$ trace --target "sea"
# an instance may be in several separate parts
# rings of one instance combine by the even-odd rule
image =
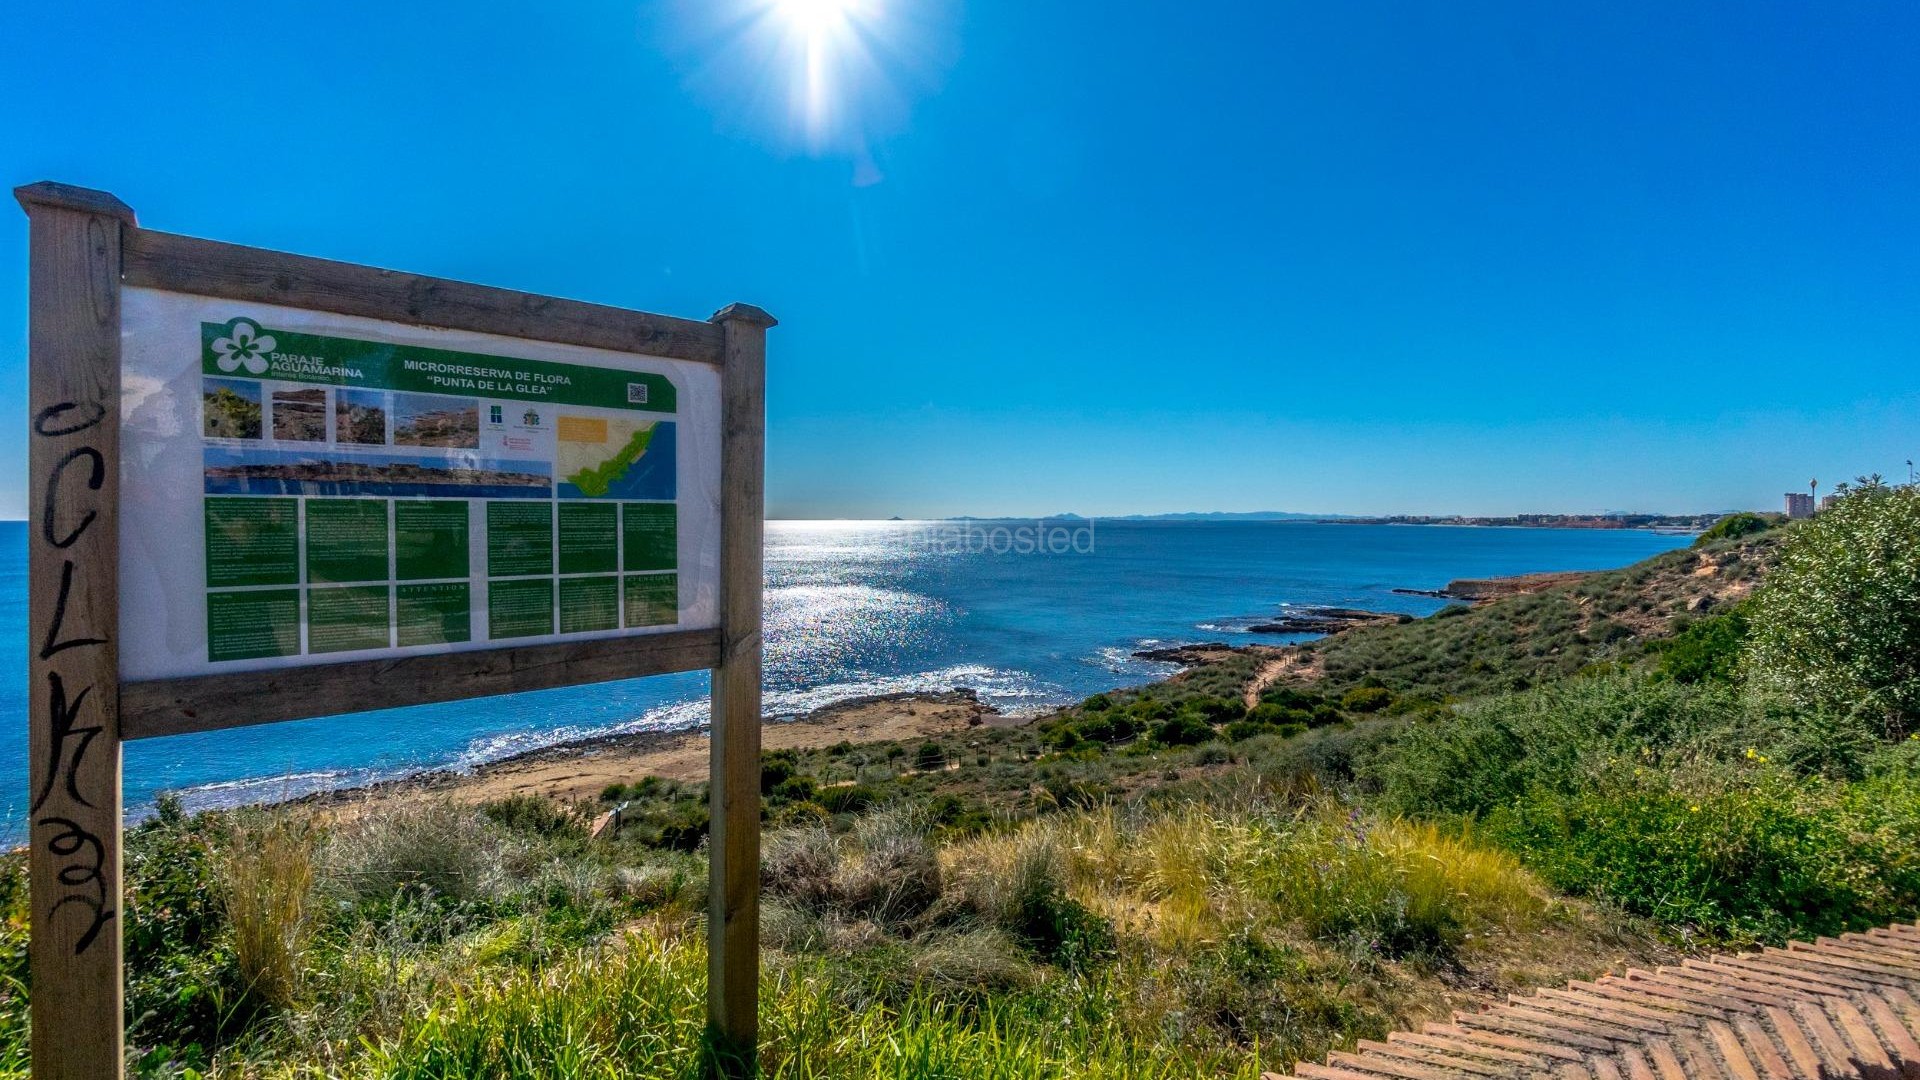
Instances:
[[[1648,531],[1339,524],[1307,521],[1092,521],[1069,518],[1044,521],[856,521],[768,523],[766,554],[765,707],[769,715],[787,720],[831,703],[868,695],[969,688],[1003,714],[1034,714],[1100,691],[1165,677],[1174,667],[1136,657],[1141,650],[1205,641],[1285,643],[1302,637],[1252,633],[1250,627],[1297,608],[1331,605],[1427,615],[1446,601],[1395,590],[1435,590],[1456,578],[1620,567],[1691,541],[1688,535]],[[465,770],[515,754],[574,740],[619,733],[699,728],[707,719],[706,673],[690,673],[134,742],[124,750],[124,794],[131,818],[145,815],[161,792],[177,793],[191,809],[282,799],[435,769]],[[13,642],[16,664],[0,666],[0,834],[19,836],[27,795],[25,524],[0,521],[0,637]]]

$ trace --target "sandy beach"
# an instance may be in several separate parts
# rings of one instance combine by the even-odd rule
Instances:
[[[478,803],[519,795],[535,795],[566,802],[595,799],[608,785],[654,776],[681,781],[703,781],[709,773],[710,741],[703,730],[625,734],[557,745],[491,763],[467,773],[437,771],[314,798],[323,801],[356,801],[422,794]],[[792,720],[769,720],[762,726],[763,750],[815,748],[843,742],[858,743],[919,738],[990,724],[1018,725],[1031,719],[1002,717],[965,688],[945,692],[882,695],[839,702]]]

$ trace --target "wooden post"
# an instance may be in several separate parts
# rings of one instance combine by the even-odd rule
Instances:
[[[122,228],[135,225],[132,211],[109,194],[44,182],[14,192],[30,219],[29,344],[29,739],[31,1051],[34,1080],[102,1080],[123,1075],[121,748],[118,712],[118,499],[120,412],[120,307]]]
[[[776,321],[759,308],[734,303],[711,318],[723,328],[721,482],[720,620],[722,637],[720,665],[712,671],[711,769],[710,778],[709,1027],[724,1070],[735,1076],[752,1072],[757,1048],[759,954],[760,782],[764,504],[764,403],[765,333]]]

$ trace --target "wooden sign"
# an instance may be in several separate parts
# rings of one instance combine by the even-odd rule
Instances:
[[[45,182],[15,190],[30,219],[30,829],[33,1076],[94,1079],[122,1075],[121,741],[705,668],[712,669],[710,1019],[721,1051],[748,1060],[756,1042],[765,333],[775,320],[744,304],[697,322],[150,232],[112,195]]]

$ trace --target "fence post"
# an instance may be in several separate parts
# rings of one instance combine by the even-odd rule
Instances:
[[[29,753],[31,1053],[34,1080],[106,1080],[123,1074],[121,811],[121,747],[118,711],[118,498],[120,414],[120,308],[122,228],[135,225],[132,211],[109,194],[42,182],[14,191],[30,221],[29,336]]]
[[[711,768],[710,772],[709,1027],[725,1070],[736,1076],[753,1072],[758,1032],[761,708],[764,511],[764,413],[765,335],[776,320],[758,308],[734,303],[711,318],[725,330],[721,373],[721,511],[720,592],[721,660],[712,673]]]

